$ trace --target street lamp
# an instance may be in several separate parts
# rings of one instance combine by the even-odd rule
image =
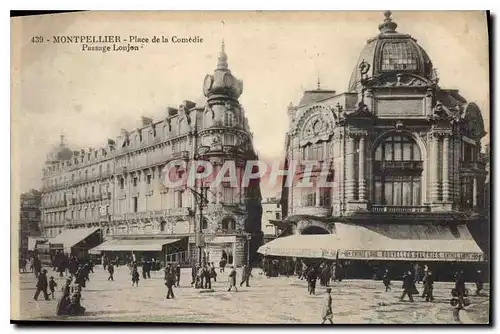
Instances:
[[[199,216],[199,223],[198,230],[196,236],[196,246],[198,247],[199,251],[198,257],[198,261],[201,265],[203,256],[202,255],[202,248],[204,247],[203,232],[203,220],[204,222],[203,213],[203,206],[207,204],[208,202],[204,195],[190,187],[187,188],[192,192],[198,206],[200,218]]]

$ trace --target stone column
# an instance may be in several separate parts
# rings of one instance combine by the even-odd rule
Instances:
[[[438,164],[439,158],[439,136],[436,134],[432,134],[431,141],[431,154],[428,165],[430,169],[430,196],[431,202],[437,202],[439,197],[439,162]]]
[[[354,200],[354,138],[351,136],[347,136],[346,141],[347,139],[346,158],[346,162],[345,166],[346,174],[345,180],[346,194],[346,198],[348,202]]]
[[[359,165],[359,175],[358,179],[359,185],[358,189],[359,193],[358,197],[360,201],[366,201],[366,189],[365,168],[365,161],[366,157],[365,152],[365,136],[361,136],[360,138],[359,145],[359,153],[358,157]]]
[[[445,202],[449,202],[450,200],[450,191],[449,186],[450,188],[449,171],[449,136],[445,136],[443,139],[443,172],[442,176],[443,196],[443,201]]]
[[[315,206],[317,207],[320,207],[320,188],[318,184],[317,185],[317,181],[314,189],[316,194],[315,202]]]

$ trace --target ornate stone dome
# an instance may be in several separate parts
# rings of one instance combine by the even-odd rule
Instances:
[[[433,73],[433,69],[431,61],[424,49],[418,45],[417,41],[411,36],[407,34],[403,34],[396,31],[397,25],[391,18],[392,13],[388,11],[384,13],[385,19],[383,23],[379,25],[380,34],[377,36],[368,40],[364,48],[352,73],[348,89],[349,92],[355,91],[361,77],[362,70],[368,78],[375,77],[389,73],[412,73],[432,80]]]
[[[204,94],[206,97],[210,97],[214,95],[221,95],[237,99],[242,94],[243,88],[243,82],[235,78],[229,69],[227,60],[228,58],[225,52],[224,42],[222,42],[221,52],[220,53],[218,59],[217,67],[213,75],[207,75],[204,80],[203,89]]]
[[[71,159],[73,155],[73,151],[65,145],[63,136],[61,136],[61,142],[60,144],[53,147],[49,153],[47,159],[50,162],[54,162],[70,160]]]

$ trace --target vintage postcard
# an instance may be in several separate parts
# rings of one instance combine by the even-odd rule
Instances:
[[[219,12],[95,12],[91,11],[11,17],[12,221],[11,321],[54,321],[252,324],[490,324],[490,86],[488,13],[483,11]]]

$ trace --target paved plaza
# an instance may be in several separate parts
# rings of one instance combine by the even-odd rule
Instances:
[[[64,280],[57,277],[56,273],[49,269],[48,276],[54,276],[58,284],[55,300],[45,301],[42,294],[37,302],[32,299],[35,292],[36,280],[33,273],[21,274],[20,298],[21,310],[20,319],[42,320],[115,321],[130,321],[202,323],[206,322],[256,324],[292,324],[297,323],[316,324],[321,322],[321,313],[325,295],[325,288],[320,286],[318,281],[316,296],[309,296],[306,282],[294,277],[286,277],[268,278],[261,274],[261,269],[254,269],[249,288],[239,288],[239,292],[227,292],[228,271],[219,275],[213,286],[214,292],[201,293],[190,286],[191,269],[182,269],[180,288],[174,289],[176,299],[164,300],[167,289],[164,284],[162,271],[152,273],[151,279],[141,279],[138,287],[132,287],[128,267],[118,267],[115,272],[115,281],[107,281],[108,275],[101,266],[97,266],[82,294],[82,304],[87,311],[84,317],[55,317],[56,306]],[[334,322],[345,324],[402,324],[406,323],[437,324],[452,324],[460,322],[449,303],[450,291],[454,283],[435,282],[435,303],[427,303],[417,296],[413,304],[408,301],[400,302],[401,281],[392,281],[393,290],[386,293],[381,281],[365,280],[346,280],[342,282],[333,282],[332,289]],[[466,310],[468,321],[475,323],[488,323],[488,297],[470,296],[471,304]],[[475,284],[467,283],[468,288],[473,292]],[[484,293],[489,295],[489,284],[486,284]],[[421,294],[423,285],[416,285]],[[238,285],[241,276],[238,270]]]

